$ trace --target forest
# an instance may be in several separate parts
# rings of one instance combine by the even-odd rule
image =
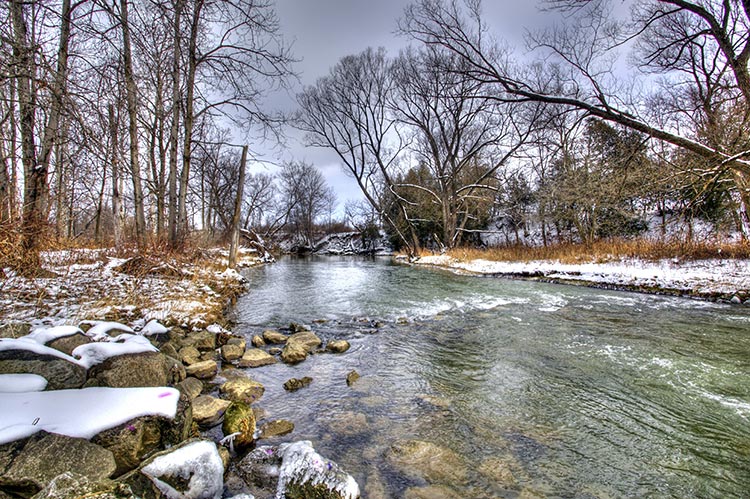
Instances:
[[[2,267],[30,269],[38,266],[38,252],[54,242],[181,250],[199,242],[225,242],[240,229],[263,240],[291,232],[312,241],[323,231],[386,231],[394,246],[407,253],[489,244],[544,246],[622,238],[727,238],[743,243],[750,234],[750,134],[750,12],[740,0],[637,0],[623,4],[599,0],[545,0],[543,8],[560,13],[560,24],[528,32],[523,52],[511,47],[489,28],[478,0],[416,0],[393,25],[409,46],[396,54],[375,47],[344,57],[315,83],[298,90],[293,49],[282,36],[272,0],[11,0],[0,5],[0,68],[0,254]],[[301,160],[284,162],[274,173],[246,173],[260,143],[280,144],[289,129],[303,132],[305,145],[333,150],[344,171],[357,182],[364,200],[338,206],[337,195],[314,164]],[[296,93],[296,112],[271,110],[265,99],[275,90]]]

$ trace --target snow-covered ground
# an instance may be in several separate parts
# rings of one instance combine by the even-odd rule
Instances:
[[[223,288],[239,285],[243,279],[236,271],[226,269],[226,253],[218,250],[209,252],[200,264],[158,262],[148,273],[127,273],[117,269],[128,260],[110,256],[111,250],[79,250],[48,252],[43,254],[43,268],[50,273],[42,277],[30,278],[15,274],[11,269],[3,269],[7,278],[0,281],[0,322],[41,322],[46,325],[67,324],[87,319],[113,319],[127,322],[139,329],[152,319],[171,324],[195,325],[202,327],[216,321],[215,313],[226,305],[226,297],[220,292]],[[247,250],[240,253],[239,266],[248,266],[260,263],[262,259],[253,251]]]
[[[633,259],[604,263],[565,264],[553,261],[508,262],[481,260],[462,261],[446,255],[421,257],[417,264],[438,266],[477,274],[516,277],[535,277],[553,281],[577,283],[643,291],[671,293],[706,298],[716,298],[750,303],[750,260],[719,259],[692,261],[681,261],[677,259],[662,260],[655,262]]]

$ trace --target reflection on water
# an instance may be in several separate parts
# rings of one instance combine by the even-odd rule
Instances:
[[[311,324],[321,338],[347,338],[353,348],[343,355],[319,354],[296,366],[278,364],[248,371],[267,387],[260,404],[271,418],[286,418],[296,423],[295,433],[283,439],[311,439],[317,450],[335,460],[354,475],[368,498],[403,498],[406,489],[424,487],[422,497],[532,498],[537,497],[746,497],[750,488],[750,313],[745,309],[688,300],[467,276],[396,265],[385,259],[328,258],[290,259],[246,272],[254,288],[237,303],[238,331],[250,335],[294,321]],[[290,394],[282,390],[283,381],[304,375],[315,379],[309,387]],[[346,374],[355,368],[362,376],[351,388],[345,384]],[[433,457],[420,460],[419,451]]]

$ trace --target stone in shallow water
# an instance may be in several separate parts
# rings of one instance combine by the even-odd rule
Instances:
[[[218,371],[218,365],[216,361],[212,360],[206,360],[190,365],[186,368],[186,372],[188,376],[193,376],[200,379],[206,379],[215,376]]]
[[[437,484],[460,484],[465,483],[468,473],[465,463],[456,453],[449,449],[430,442],[415,440],[405,440],[397,442],[390,447],[386,453],[387,462],[406,476],[414,476],[425,480],[430,483]]]
[[[221,354],[222,360],[227,362],[231,362],[241,358],[245,352],[244,346],[239,344],[231,344],[227,343],[221,347]]]
[[[355,370],[351,370],[347,375],[346,378],[346,382],[348,386],[352,386],[360,377],[359,373]]]
[[[330,340],[326,346],[326,350],[333,353],[343,353],[347,351],[350,347],[349,341],[344,340]]]
[[[286,420],[275,420],[263,424],[260,429],[261,433],[259,438],[264,439],[270,438],[276,436],[281,436],[290,433],[294,430],[294,423]]]
[[[261,398],[265,390],[264,386],[260,383],[243,376],[232,379],[221,385],[220,392],[233,402],[242,402],[248,404],[252,404]]]
[[[406,490],[404,495],[404,499],[465,499],[464,495],[460,494],[456,491],[445,486],[426,486],[422,487],[412,487]]]
[[[283,386],[285,390],[290,391],[295,391],[307,386],[314,380],[310,377],[304,377],[300,379],[292,378],[286,381]]]
[[[249,405],[239,402],[233,402],[226,410],[222,426],[222,430],[225,436],[228,436],[239,433],[233,439],[233,445],[237,448],[244,448],[249,446],[253,443],[256,424],[254,413]]]
[[[255,368],[276,363],[277,362],[276,358],[262,350],[257,348],[253,348],[246,351],[240,360],[239,365],[240,368]]]
[[[205,428],[213,426],[219,422],[223,416],[225,411],[231,402],[227,400],[220,399],[206,395],[202,395],[193,400],[193,420],[201,427]]]
[[[264,340],[264,345],[265,343],[276,344],[283,344],[287,342],[288,336],[285,335],[277,331],[273,330],[265,330],[262,335],[262,340]]]

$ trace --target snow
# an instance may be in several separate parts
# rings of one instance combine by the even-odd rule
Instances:
[[[210,441],[198,441],[184,446],[168,454],[159,456],[146,466],[142,468],[142,472],[150,478],[163,494],[169,499],[218,499],[222,496],[224,467],[216,445]],[[160,478],[165,476],[182,478],[189,481],[187,491],[178,491]]]
[[[74,335],[79,333],[83,335],[83,331],[79,327],[67,325],[61,325],[63,326],[43,327],[35,329],[30,333],[26,337],[35,341],[41,344],[45,344],[60,338]]]
[[[206,327],[206,331],[215,334],[225,333],[229,333],[230,332],[218,324],[214,323]]]
[[[18,339],[4,338],[0,338],[0,351],[19,350],[26,350],[41,355],[53,356],[76,364],[80,364],[78,360],[64,353],[50,347],[41,344],[34,340],[27,337],[16,338]]]
[[[674,259],[666,259],[654,262],[637,259],[628,259],[615,262],[597,263],[565,264],[553,261],[505,262],[482,260],[461,261],[445,255],[423,256],[418,263],[439,266],[481,274],[502,275],[537,275],[551,279],[580,281],[589,283],[628,287],[647,287],[709,295],[719,294],[731,295],[737,292],[750,289],[750,260],[717,259],[693,261],[681,261]]]
[[[180,395],[178,390],[164,387],[128,388],[91,387],[78,390],[63,390],[21,393],[0,393],[0,403],[4,409],[0,413],[0,444],[27,437],[41,430],[73,437],[89,439],[101,432],[142,416],[153,415],[174,419]]]
[[[107,341],[110,337],[108,333],[111,331],[120,331],[130,333],[134,333],[134,331],[129,327],[118,322],[106,321],[87,321],[88,323],[92,323],[93,325],[85,334],[90,337],[95,341]]]
[[[139,332],[139,334],[146,336],[156,335],[160,334],[164,334],[168,332],[167,328],[154,319],[151,319]]]
[[[79,359],[78,363],[88,369],[93,366],[102,362],[111,357],[128,354],[134,354],[148,352],[156,352],[159,350],[154,346],[144,337],[125,333],[109,341],[98,342],[81,345],[75,348],[72,352],[73,357]]]
[[[46,387],[48,383],[47,379],[39,375],[33,374],[0,374],[0,393],[7,393],[30,392],[43,391]]]
[[[359,487],[355,480],[349,475],[340,470],[336,464],[325,459],[314,450],[310,441],[300,441],[279,445],[278,452],[282,460],[279,472],[279,479],[277,488],[276,499],[284,499],[287,485],[292,482],[303,483],[310,483],[314,486],[318,484],[323,484],[330,490],[335,490],[345,499],[356,499],[360,497]]]

